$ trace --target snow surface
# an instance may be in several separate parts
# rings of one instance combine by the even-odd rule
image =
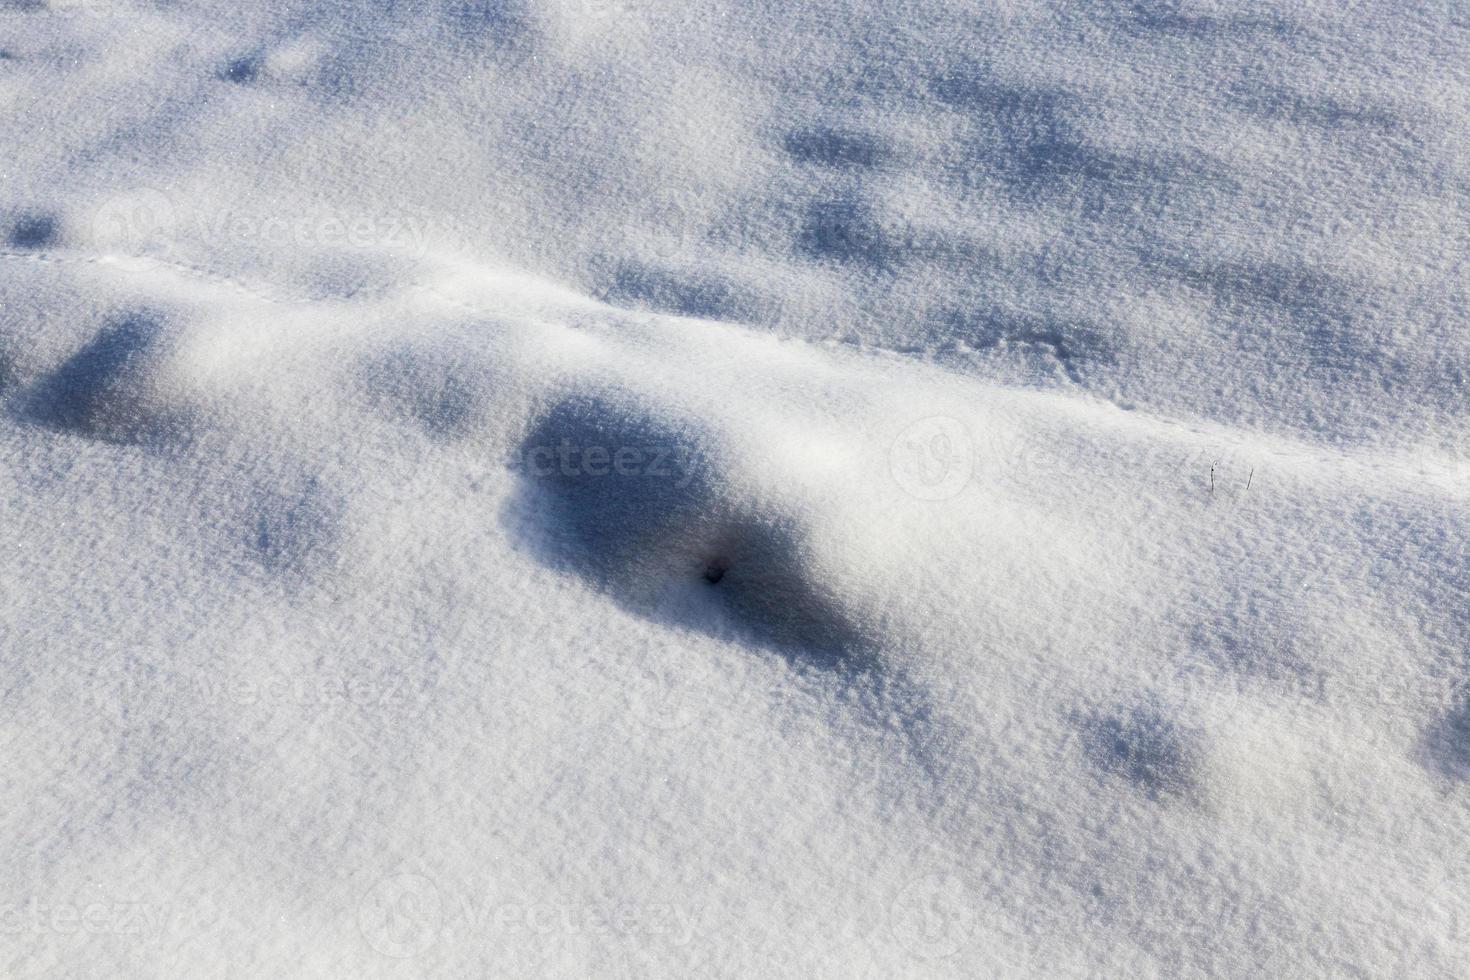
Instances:
[[[8,0],[0,14],[0,749],[0,972],[7,976],[1470,977],[1470,125],[1470,15],[1463,3],[586,0],[219,2]]]

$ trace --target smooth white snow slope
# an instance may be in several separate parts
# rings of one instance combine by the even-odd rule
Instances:
[[[221,2],[7,0],[0,19],[0,967],[4,977],[1470,977],[1470,11],[1460,2],[1315,3],[584,0]]]

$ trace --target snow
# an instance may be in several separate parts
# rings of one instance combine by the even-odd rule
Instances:
[[[53,0],[6,5],[0,47],[0,748],[0,973],[10,976],[1460,977],[1470,975],[1470,332],[1470,16],[1455,2],[741,3],[707,0],[199,3]]]

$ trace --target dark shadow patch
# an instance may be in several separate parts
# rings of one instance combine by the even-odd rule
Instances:
[[[1327,679],[1320,659],[1320,637],[1303,623],[1299,609],[1318,601],[1318,596],[1307,594],[1315,587],[1301,578],[1278,579],[1265,585],[1236,583],[1222,596],[1211,598],[1187,610],[1187,618],[1181,625],[1193,659],[1252,682],[1264,684],[1277,691],[1289,691],[1293,697],[1315,701],[1323,696]],[[1200,461],[1201,492],[1208,492],[1209,480],[1216,479],[1222,500],[1227,492],[1238,493],[1245,474],[1235,465],[1220,465],[1218,475],[1211,471],[1214,459]],[[1235,486],[1227,491],[1227,481]]]
[[[23,249],[43,249],[58,244],[60,230],[59,223],[52,215],[38,215],[23,216],[13,224],[7,237],[8,244],[12,247]]]
[[[1073,137],[1033,143],[1025,147],[1014,159],[1014,174],[1023,186],[1038,189],[1070,181],[1107,182],[1118,184],[1138,184],[1170,176],[1173,169],[1172,161],[1152,160],[1116,153],[1091,145],[1080,138]]]
[[[1225,178],[1200,161],[1177,155],[1143,156],[1117,152],[1093,145],[1080,136],[1026,145],[1003,161],[996,171],[1021,199],[1074,199],[1083,218],[1096,221],[1114,216],[1135,221],[1142,215],[1159,215],[1183,196],[1212,187],[1229,186]]]
[[[372,402],[385,416],[406,422],[438,438],[452,440],[466,435],[480,414],[480,399],[469,368],[460,361],[437,352],[402,346],[370,361],[363,368],[362,379]]]
[[[444,8],[444,16],[451,34],[466,45],[487,46],[500,50],[516,48],[522,44],[528,35],[530,24],[523,0],[457,0]]]
[[[1175,11],[1164,11],[1140,9],[1129,22],[1137,31],[1202,40],[1221,40],[1240,37],[1243,33],[1280,33],[1288,27],[1285,21],[1259,17],[1237,16],[1190,15]]]
[[[929,89],[937,99],[970,115],[975,129],[949,167],[951,179],[969,187],[996,183],[1021,202],[1074,200],[1083,217],[1095,220],[1116,213],[1135,222],[1139,213],[1158,213],[1181,195],[1201,189],[1229,185],[1227,174],[1206,161],[1179,154],[1138,155],[1101,148],[1087,138],[1080,124],[1090,107],[1080,95],[1058,88],[1013,85],[991,78],[984,67],[967,67],[933,80]]]
[[[552,406],[535,424],[520,447],[518,462],[526,490],[518,506],[526,534],[549,565],[578,573],[638,614],[718,635],[731,626],[798,665],[845,672],[874,667],[875,654],[860,624],[823,585],[809,558],[805,532],[796,519],[755,507],[730,488],[718,445],[696,425],[665,418],[631,400],[609,397],[572,397]]]
[[[1232,101],[1243,110],[1269,118],[1286,121],[1298,126],[1311,127],[1352,137],[1361,137],[1365,132],[1396,136],[1412,135],[1412,128],[1402,116],[1382,106],[1348,104],[1326,97],[1305,95],[1277,88],[1237,87],[1232,93]]]
[[[1440,177],[1425,173],[1425,159],[1431,132],[1444,129],[1444,123],[1427,110],[1412,112],[1381,103],[1366,102],[1356,103],[1327,96],[1296,92],[1282,88],[1270,81],[1235,87],[1229,95],[1232,104],[1241,110],[1271,121],[1286,123],[1305,133],[1314,133],[1359,157],[1372,157],[1375,166],[1392,168],[1411,176],[1417,181],[1439,181]]]
[[[1272,304],[1294,312],[1324,313],[1335,316],[1350,306],[1350,291],[1346,286],[1327,274],[1303,265],[1294,266],[1272,262],[1253,263],[1222,263],[1205,267],[1179,267],[1179,278],[1193,286],[1211,291],[1223,306]]]
[[[246,516],[245,543],[249,552],[258,563],[274,575],[289,580],[302,580],[332,561],[341,518],[341,503],[325,492],[317,478],[308,478],[295,488],[262,490],[257,494]]]
[[[863,134],[820,127],[793,131],[785,137],[783,147],[786,153],[799,162],[835,168],[872,168],[880,165],[890,157],[890,151],[875,137]]]
[[[571,396],[549,407],[532,426],[517,453],[523,491],[501,512],[504,523],[543,563],[591,582],[622,608],[676,630],[692,630],[753,646],[781,657],[796,674],[823,683],[835,681],[834,710],[852,717],[884,753],[896,753],[937,785],[951,782],[968,764],[948,750],[954,743],[928,692],[876,641],[877,633],[852,606],[825,586],[800,519],[759,500],[723,465],[720,442],[698,421],[668,416],[624,393]]]
[[[809,210],[799,234],[798,244],[801,251],[814,259],[867,266],[878,270],[892,268],[903,257],[903,242],[892,232],[885,229],[866,207],[853,200],[817,202]]]
[[[135,314],[108,325],[39,385],[26,411],[30,420],[48,427],[104,441],[127,443],[151,441],[183,434],[183,419],[159,411],[154,400],[153,370],[161,358],[162,321],[146,314]]]
[[[1221,42],[1259,41],[1262,35],[1288,37],[1298,29],[1288,18],[1275,13],[1204,13],[1187,9],[1193,5],[1174,0],[1126,0],[1119,4],[1100,7],[1096,12],[1106,23],[1116,24],[1132,34],[1200,41]]]
[[[1076,96],[1060,88],[1018,86],[995,80],[983,66],[965,66],[931,80],[930,91],[939,101],[978,117],[985,129],[1012,145],[1056,142],[1071,133],[1067,117],[1078,110],[1080,103]]]
[[[1220,312],[1234,321],[1273,320],[1283,315],[1295,323],[1314,369],[1330,377],[1345,377],[1383,368],[1370,331],[1360,330],[1360,323],[1371,315],[1372,298],[1362,290],[1328,273],[1303,264],[1296,265],[1270,261],[1203,264],[1192,258],[1152,255],[1143,258],[1159,272],[1209,295]]]
[[[760,318],[760,306],[754,298],[742,292],[726,280],[713,275],[689,276],[675,271],[637,263],[623,263],[618,267],[612,282],[601,294],[603,301],[613,305],[637,307],[672,315],[729,321],[751,322]]]
[[[741,623],[758,639],[798,661],[826,669],[872,668],[874,651],[867,648],[860,629],[836,597],[820,586],[819,574],[805,557],[805,532],[792,521],[740,513],[727,519],[710,543],[701,548],[691,569],[735,622]]]
[[[1197,795],[1200,752],[1197,736],[1152,708],[1140,707],[1121,711],[1087,716],[1079,724],[1086,754],[1092,763],[1104,772],[1125,779],[1154,799],[1169,798],[1188,798]]]
[[[219,78],[224,81],[242,85],[246,85],[256,82],[262,66],[262,58],[257,54],[251,54],[234,59],[224,66],[219,73]]]
[[[1457,782],[1470,780],[1470,690],[1460,694],[1453,708],[1424,734],[1422,745],[1425,760],[1430,767],[1437,770],[1446,778]]]

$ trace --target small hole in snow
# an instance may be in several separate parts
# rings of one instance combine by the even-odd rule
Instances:
[[[704,573],[704,577],[706,581],[713,585],[718,583],[722,580],[729,568],[729,562],[723,558],[717,558],[710,561],[707,565]]]

